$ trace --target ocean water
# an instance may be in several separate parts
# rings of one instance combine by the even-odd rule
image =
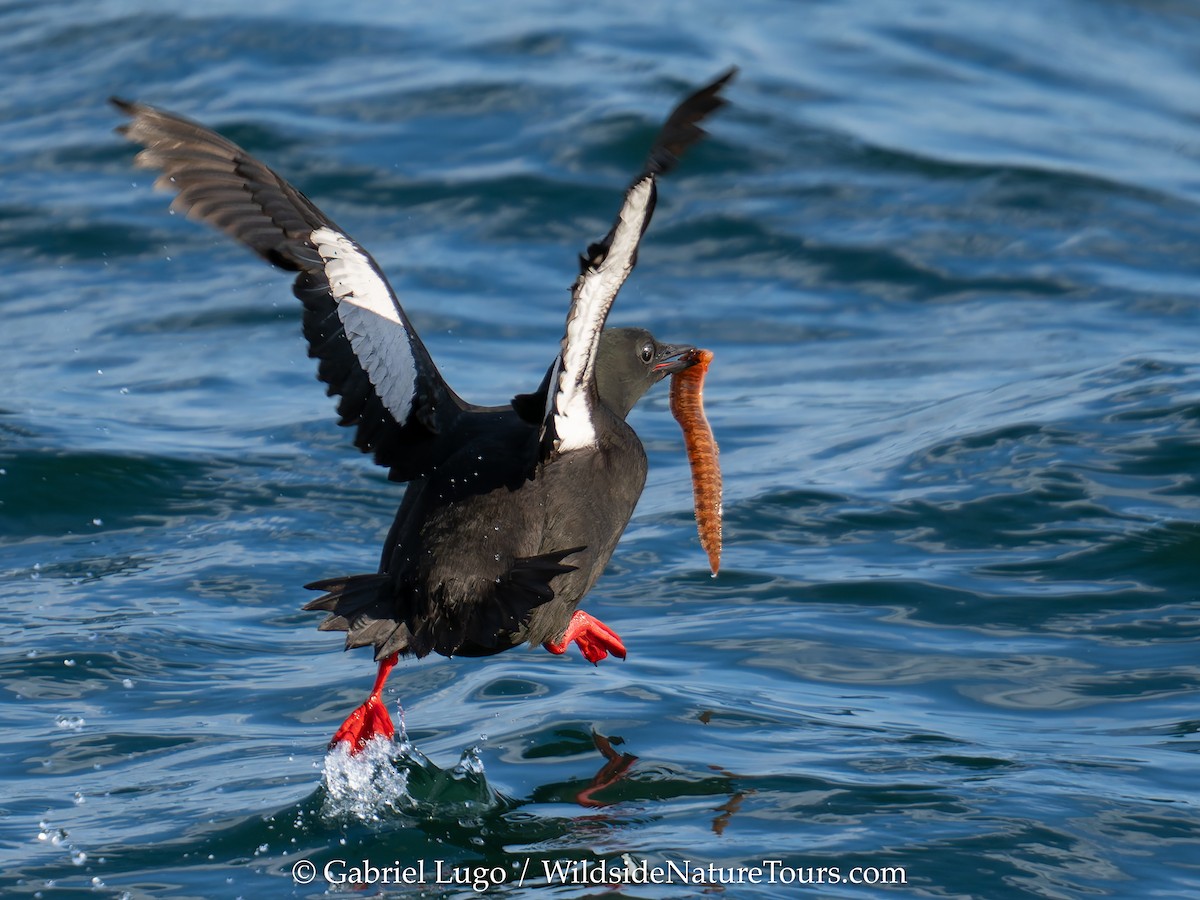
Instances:
[[[170,898],[369,896],[627,896],[1041,898],[1200,897],[1200,6],[1169,0],[750,2],[506,4],[11,2],[0,7],[0,547],[0,891],[4,896]],[[109,94],[166,106],[215,126],[284,173],[379,259],[449,382],[472,401],[498,403],[537,384],[561,334],[577,252],[604,231],[661,118],[684,93],[733,63],[742,68],[709,138],[662,187],[657,215],[611,320],[715,351],[705,395],[726,475],[725,561],[714,580],[696,540],[683,444],[660,388],[632,416],[652,459],[647,490],[612,563],[584,606],[623,635],[630,658],[599,665],[522,648],[490,659],[402,662],[385,696],[403,715],[406,739],[352,762],[325,749],[332,730],[369,689],[374,666],[300,610],[306,581],[372,569],[402,490],[353,449],[307,359],[288,278],[211,231],[171,214],[118,136]],[[673,883],[621,884],[660,873]]]

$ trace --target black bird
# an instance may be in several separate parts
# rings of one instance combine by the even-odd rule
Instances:
[[[339,394],[340,425],[356,427],[355,444],[389,470],[389,479],[409,483],[383,550],[379,571],[309,584],[325,594],[304,607],[329,613],[319,628],[347,632],[345,647],[373,646],[379,669],[373,692],[334,735],[356,752],[375,734],[393,735],[393,727],[379,694],[399,655],[485,656],[528,642],[561,654],[572,640],[593,664],[611,653],[624,659],[626,650],[615,632],[576,607],[605,567],[642,491],[648,466],[644,448],[624,418],[651,385],[695,363],[693,347],[660,343],[645,329],[603,329],[611,304],[636,262],[637,248],[655,207],[657,176],[670,170],[684,150],[705,133],[698,123],[725,103],[719,92],[735,73],[732,69],[685,99],[662,126],[643,170],[631,183],[613,228],[581,257],[561,349],[538,389],[500,407],[480,407],[462,400],[443,379],[374,259],[298,190],[236,145],[193,121],[147,105],[113,98],[113,103],[132,120],[117,130],[142,147],[135,164],[162,172],[155,186],[177,192],[172,207],[227,233],[276,266],[297,273],[293,290],[304,306],[303,331],[329,395]]]

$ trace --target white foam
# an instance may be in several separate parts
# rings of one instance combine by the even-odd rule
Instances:
[[[321,813],[329,819],[377,822],[415,809],[417,803],[408,791],[408,771],[397,767],[394,760],[397,744],[392,740],[381,736],[371,739],[358,754],[351,756],[347,743],[341,743],[327,753],[324,761],[323,778],[326,794]]]
[[[350,755],[347,744],[340,744],[326,754],[323,766],[324,799],[320,813],[328,820],[376,823],[440,815],[476,816],[504,800],[488,786],[480,746],[474,745],[463,751],[456,765],[451,770],[441,770],[404,736],[402,725],[396,740],[376,736],[358,754]]]

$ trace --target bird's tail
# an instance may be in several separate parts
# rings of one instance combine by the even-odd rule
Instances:
[[[423,657],[428,654],[481,656],[499,652],[514,645],[503,636],[517,634],[528,621],[532,610],[555,597],[551,582],[558,576],[576,570],[563,559],[585,548],[572,548],[514,560],[508,571],[471,604],[446,596],[444,584],[427,596],[407,589],[387,573],[353,575],[309,583],[306,588],[326,592],[302,608],[329,612],[318,630],[347,632],[345,649],[374,645],[377,662],[395,654]]]
[[[346,649],[372,645],[376,648],[375,659],[380,661],[394,653],[406,654],[410,652],[408,630],[404,623],[396,619],[391,576],[385,573],[355,575],[318,581],[305,585],[307,589],[325,591],[322,596],[304,605],[303,610],[320,610],[330,613],[318,626],[321,631],[343,631],[347,633],[345,644]]]

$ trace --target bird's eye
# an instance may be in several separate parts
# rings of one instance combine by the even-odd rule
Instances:
[[[641,360],[645,363],[651,362],[654,357],[654,345],[648,342],[642,346],[640,353]]]

